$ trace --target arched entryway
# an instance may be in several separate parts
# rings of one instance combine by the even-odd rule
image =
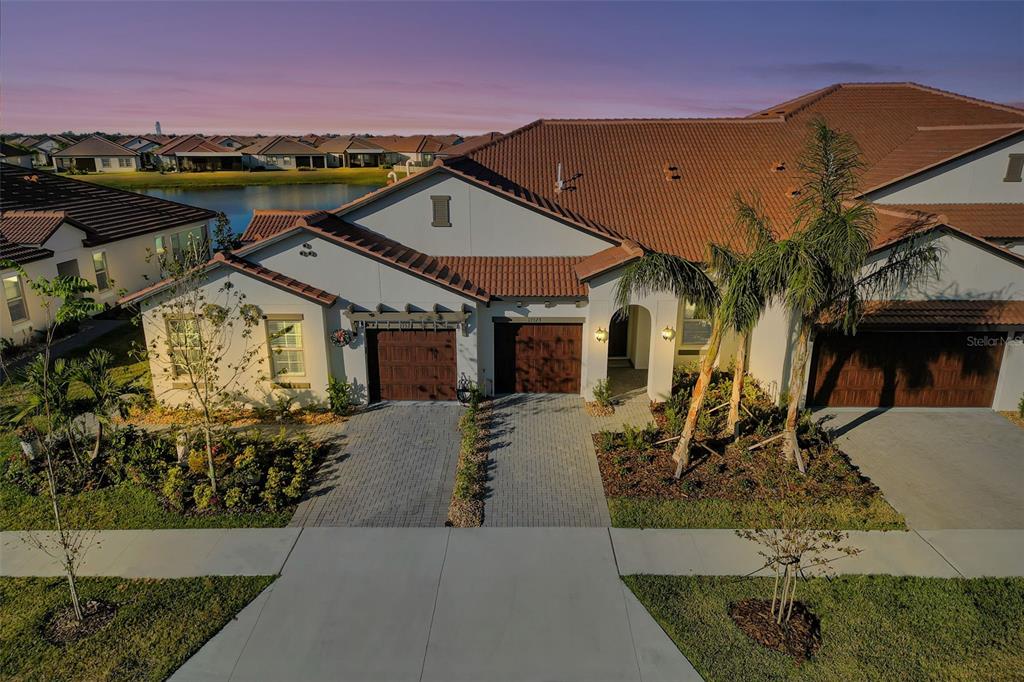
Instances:
[[[628,309],[619,309],[612,317],[609,324],[607,376],[613,396],[621,396],[646,387],[648,383],[648,374],[650,366],[651,342],[651,314],[645,307],[631,304]]]

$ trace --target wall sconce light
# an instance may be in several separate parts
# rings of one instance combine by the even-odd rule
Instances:
[[[676,332],[674,328],[667,326],[661,331],[662,338],[667,341],[671,341],[675,338]]]
[[[602,328],[598,328],[595,332],[594,336],[597,341],[602,343],[607,341],[609,337],[609,333],[606,329]]]

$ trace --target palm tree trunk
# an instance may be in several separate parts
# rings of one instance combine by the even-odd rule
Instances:
[[[90,462],[95,461],[99,454],[101,448],[101,444],[103,433],[103,425],[101,421],[97,421],[97,430],[92,451],[90,455]]]
[[[731,398],[726,428],[735,440],[739,435],[739,412],[746,368],[747,346],[749,338],[749,333],[742,333],[735,359],[735,364]]]
[[[701,363],[699,376],[692,392],[687,415],[682,434],[673,454],[673,458],[677,463],[675,478],[680,478],[683,471],[690,466],[689,450],[691,441],[695,430],[699,412],[703,404],[710,381],[715,361],[720,349],[722,334],[722,323],[716,315],[712,323],[712,328],[706,353]]]
[[[799,404],[805,389],[805,380],[807,359],[809,347],[810,325],[802,321],[794,352],[789,385],[789,401],[783,439],[784,443],[783,447],[787,462],[795,461],[801,473],[805,473],[805,468],[797,437],[797,427],[799,415]]]

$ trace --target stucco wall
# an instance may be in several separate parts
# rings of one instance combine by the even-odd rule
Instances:
[[[452,176],[441,172],[347,214],[347,220],[433,255],[494,256],[587,256],[608,247],[609,243]],[[451,227],[432,227],[432,195],[450,196]]]
[[[1016,411],[1021,400],[1024,395],[1024,332],[1007,333],[1000,374],[993,402],[993,409],[1003,411]]]
[[[1011,153],[1024,153],[1024,134],[958,160],[868,195],[871,200],[886,204],[913,203],[991,203],[1024,201],[1024,182],[1004,182]]]
[[[225,356],[225,364],[236,363],[245,355],[256,354],[259,360],[232,388],[242,391],[254,403],[270,405],[276,396],[290,395],[302,404],[326,401],[326,385],[330,374],[323,307],[286,291],[225,268],[212,271],[203,289],[210,301],[224,305],[230,300],[217,290],[228,280],[236,292],[246,295],[246,302],[258,305],[264,315],[301,315],[305,374],[290,376],[287,381],[310,384],[309,388],[290,389],[276,388],[269,376],[269,351],[265,325],[253,330],[252,338],[246,342],[237,332]],[[171,405],[187,404],[192,401],[189,391],[174,387],[175,381],[168,372],[164,315],[167,309],[160,307],[160,299],[155,297],[143,303],[143,327],[148,344],[157,341],[159,353],[151,353],[150,362],[156,399]]]

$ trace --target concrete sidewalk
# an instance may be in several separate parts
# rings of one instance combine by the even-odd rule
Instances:
[[[87,552],[79,573],[83,575],[110,575],[126,577],[182,577],[204,575],[264,575],[281,573],[290,552],[311,541],[311,537],[328,538],[335,542],[341,557],[352,556],[345,544],[349,529],[339,528],[307,537],[297,528],[262,529],[154,530],[94,531],[95,543]],[[1024,576],[1024,530],[934,530],[926,531],[851,531],[849,544],[862,550],[859,555],[839,560],[834,567],[839,573],[909,575],[946,577]],[[618,574],[745,575],[763,564],[756,545],[735,535],[732,530],[696,529],[590,529],[607,547]],[[60,566],[53,559],[25,540],[26,532],[0,532],[0,576],[61,576]],[[436,528],[431,531],[444,537],[470,534],[483,544],[495,537],[512,544],[513,552],[534,552],[533,538],[577,538],[577,528],[497,529],[456,529]],[[392,538],[383,527],[362,529],[371,537]],[[408,529],[413,538],[431,529]]]

